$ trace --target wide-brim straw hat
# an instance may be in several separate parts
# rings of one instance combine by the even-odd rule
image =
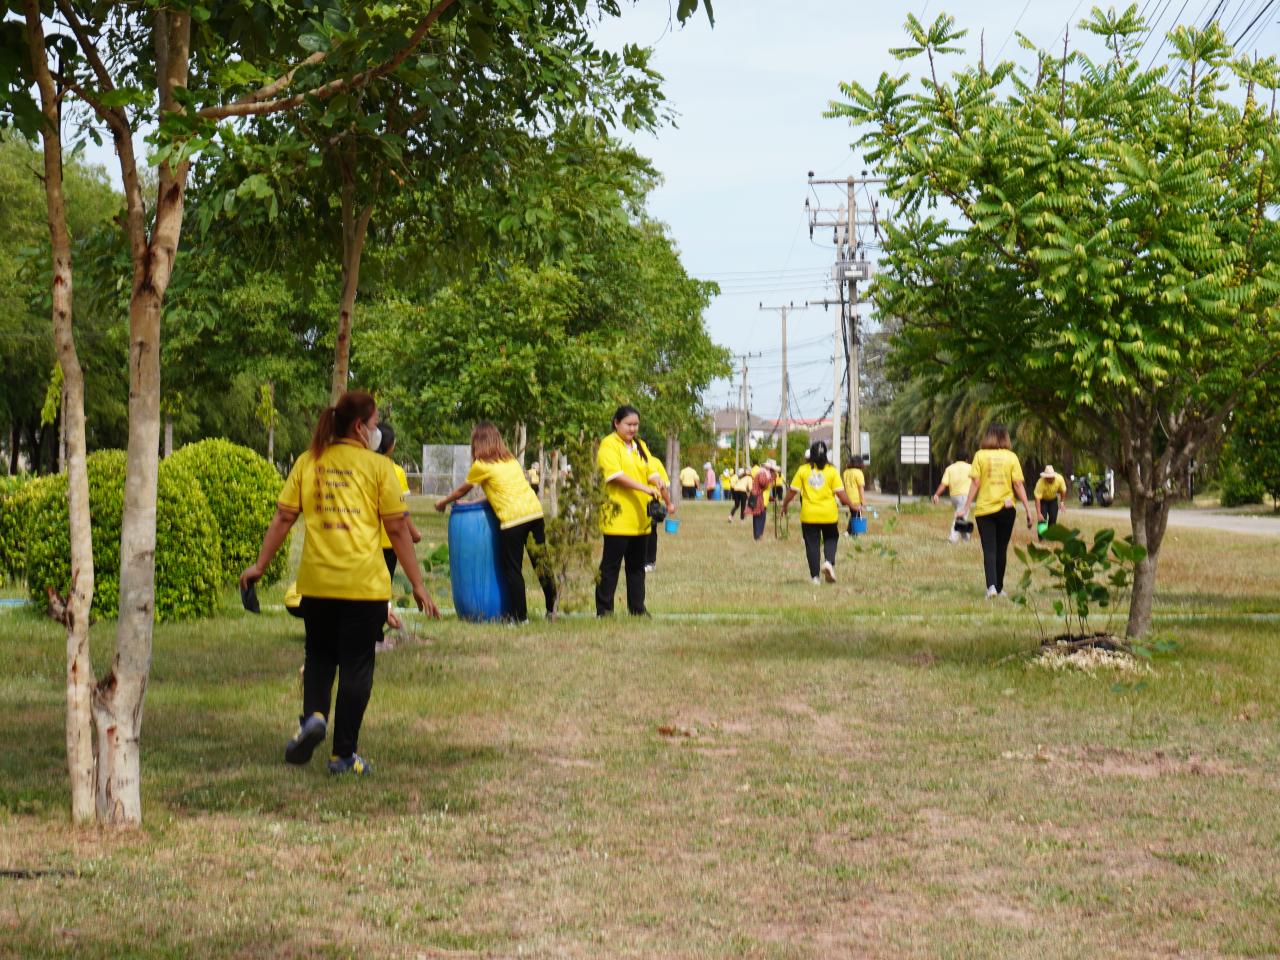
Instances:
[[[1039,476],[1044,479],[1053,479],[1056,475],[1055,471],[1052,465],[1046,465],[1044,469]]]

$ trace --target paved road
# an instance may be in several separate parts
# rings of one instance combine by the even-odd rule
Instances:
[[[1224,532],[1276,537],[1280,539],[1280,517],[1237,514],[1182,508],[1171,508],[1169,522],[1170,526],[1217,530]],[[1077,515],[1085,516],[1106,517],[1118,525],[1130,521],[1127,507],[1100,508],[1096,507],[1082,508],[1072,502],[1064,514],[1067,519]],[[867,501],[880,508],[896,504],[896,496],[870,493]]]

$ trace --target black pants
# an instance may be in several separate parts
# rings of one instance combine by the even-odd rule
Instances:
[[[394,548],[383,548],[383,553],[390,577],[394,580],[394,576],[397,566],[397,557]]]
[[[645,564],[648,566],[656,566],[658,542],[658,527],[657,523],[652,523],[650,532],[645,539]]]
[[[730,519],[736,513],[744,520],[747,500],[747,495],[745,492],[733,491],[732,495],[733,501],[733,506],[730,513]]]
[[[329,718],[335,673],[339,684],[333,711],[333,754],[343,758],[357,752],[359,733],[372,688],[375,659],[375,643],[380,639],[387,612],[387,600],[352,600],[303,597],[301,602],[306,631],[303,703],[303,717],[319,713]]]
[[[533,539],[535,547],[529,548],[529,557],[543,591],[547,613],[555,609],[556,591],[554,580],[545,572],[539,569],[538,547],[545,545],[546,539],[544,518],[537,519],[500,531],[501,549],[501,565],[511,607],[511,617],[519,623],[528,619],[525,585],[522,568],[523,558],[529,538]]]
[[[810,576],[818,577],[823,557],[834,566],[839,538],[838,523],[829,523],[823,524],[802,522],[801,524]]]
[[[696,498],[696,486],[682,486],[682,495],[684,499],[692,501]]]
[[[996,592],[1003,592],[1008,548],[1016,518],[1016,508],[1007,507],[995,513],[975,518],[982,546],[986,581],[987,588],[995,586]]]
[[[755,540],[759,540],[763,538],[765,532],[767,519],[767,510],[764,510],[753,516],[753,535]]]
[[[1060,504],[1059,499],[1055,497],[1048,500],[1039,501],[1040,512],[1044,519],[1051,525],[1057,524]],[[1043,535],[1038,538],[1043,540]]]
[[[596,590],[596,609],[598,617],[612,614],[619,573],[625,560],[627,606],[628,612],[634,615],[645,614],[645,558],[647,538],[645,534],[630,536],[605,534],[603,552],[599,570],[599,579]]]

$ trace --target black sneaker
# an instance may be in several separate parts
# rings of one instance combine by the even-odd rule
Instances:
[[[304,765],[309,761],[315,749],[326,738],[327,724],[324,715],[314,712],[310,717],[301,718],[298,732],[293,739],[289,740],[285,748],[285,762],[295,765]]]

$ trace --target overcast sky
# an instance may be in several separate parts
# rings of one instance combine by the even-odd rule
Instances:
[[[854,132],[845,121],[822,118],[841,82],[856,81],[870,87],[883,71],[904,72],[912,66],[892,59],[887,50],[906,44],[902,26],[909,11],[928,22],[944,10],[969,32],[966,58],[951,58],[954,65],[977,59],[979,35],[984,33],[988,62],[1002,51],[1006,58],[1025,57],[1012,35],[1015,28],[1040,46],[1060,47],[1067,22],[1074,28],[1094,4],[1088,0],[932,0],[915,2],[832,0],[716,0],[714,29],[700,13],[682,29],[670,25],[672,5],[663,0],[641,0],[620,19],[602,26],[601,45],[655,44],[655,68],[664,75],[666,97],[679,113],[678,127],[631,139],[664,175],[664,184],[651,196],[651,213],[669,225],[691,275],[720,282],[723,292],[706,314],[712,337],[735,352],[764,354],[748,361],[753,413],[776,418],[781,407],[780,322],[777,312],[762,312],[757,308],[835,295],[825,283],[835,256],[829,229],[810,240],[804,200],[838,206],[842,192],[831,186],[811,195],[806,182],[810,169],[820,178],[842,178],[867,168],[851,151]],[[819,307],[792,314],[788,324],[793,416],[818,417],[829,407],[833,390],[833,313]],[[1201,0],[1139,0],[1166,27],[1180,15],[1188,23],[1213,7]],[[1265,0],[1224,0],[1232,41],[1267,4]],[[1259,22],[1256,43],[1263,52],[1274,52],[1279,34],[1273,14]],[[723,405],[737,391],[722,380],[706,398],[713,407]],[[1155,55],[1162,30],[1143,50],[1143,62]]]

